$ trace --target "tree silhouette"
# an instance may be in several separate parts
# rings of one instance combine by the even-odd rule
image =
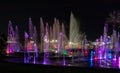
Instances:
[[[7,44],[6,45],[7,40],[7,36],[4,34],[0,34],[0,53],[4,52],[5,49]]]
[[[113,11],[113,12],[109,14],[109,19],[108,17],[106,22],[111,23],[113,27],[114,31],[116,28],[117,24],[119,24],[120,22],[120,11]],[[118,29],[120,27],[119,25]]]

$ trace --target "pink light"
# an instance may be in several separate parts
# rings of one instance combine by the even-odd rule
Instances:
[[[74,53],[71,51],[70,54],[71,55]]]
[[[10,53],[8,49],[7,48],[6,52],[8,55]]]
[[[32,43],[29,42],[28,44],[28,48],[26,49],[31,50],[32,50]]]
[[[88,55],[88,51],[86,49],[85,51],[85,55]]]
[[[96,62],[98,58],[95,56],[94,59]]]
[[[56,49],[57,47],[58,46],[54,44],[53,47],[54,48]]]
[[[12,50],[9,46],[6,51],[7,55],[8,54],[12,53]]]

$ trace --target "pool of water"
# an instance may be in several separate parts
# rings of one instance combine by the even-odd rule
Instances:
[[[21,53],[18,55],[13,54],[15,55],[8,55],[5,59],[4,57],[4,61],[15,63],[24,63],[33,64],[48,65],[63,66],[70,66],[85,67],[91,67],[106,68],[115,68],[119,69],[120,67],[120,62],[117,58],[117,60],[109,59],[95,59],[91,60],[89,56],[85,57],[87,56],[83,56],[75,57],[76,56],[73,57],[69,56],[71,57],[67,56],[64,57],[62,56],[57,57],[59,56],[51,56],[48,58],[47,58],[42,55],[42,57],[40,54],[38,58],[34,58],[34,56],[30,56],[28,61],[28,57],[24,57],[24,55],[25,54]]]

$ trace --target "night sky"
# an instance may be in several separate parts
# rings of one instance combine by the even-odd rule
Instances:
[[[68,31],[69,27],[69,22],[71,10],[75,16],[79,21],[80,23],[80,27],[81,31],[86,33],[88,39],[90,40],[94,40],[100,36],[103,32],[103,27],[104,23],[110,12],[117,10],[120,10],[120,1],[118,0],[109,0],[105,1],[99,0],[93,1],[89,0],[91,1],[82,0],[84,1],[77,1],[73,0],[73,1],[66,0],[66,1],[59,0],[54,1],[50,0],[46,1],[47,0],[42,1],[40,0],[40,2],[35,2],[31,1],[27,2],[18,2],[20,1],[12,2],[1,2],[0,5],[0,33],[7,34],[7,29],[8,21],[11,20],[14,26],[17,25],[19,26],[19,31],[21,36],[23,36],[23,32],[26,31],[28,31],[28,17],[31,17],[33,22],[33,25],[36,25],[38,30],[39,30],[39,17],[43,17],[44,22],[46,22],[46,21],[50,24],[54,23],[53,22],[54,17],[58,18],[59,20],[64,22],[65,23],[65,27]]]

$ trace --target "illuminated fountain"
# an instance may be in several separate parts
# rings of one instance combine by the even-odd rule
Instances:
[[[31,18],[29,18],[29,36],[26,31],[24,34],[24,39],[25,37],[24,42],[24,62],[27,63],[25,62],[29,63],[31,60],[32,58],[32,62],[35,63],[37,62],[38,58],[38,54],[37,41],[37,31],[35,26],[34,25],[34,29],[32,23]],[[31,54],[32,53],[34,54]]]
[[[115,67],[119,67],[120,63],[119,65],[120,60],[119,56],[120,58],[119,52],[120,54],[120,45],[119,47],[120,43],[119,37],[120,38],[119,32],[117,33],[118,32],[114,29],[113,28],[113,32],[111,36],[108,36],[107,31],[108,33],[108,24],[105,24],[104,27],[103,37],[101,34],[100,39],[96,39],[95,46],[95,53],[91,52],[90,60],[93,61],[98,61],[98,63],[100,67],[104,67],[109,68],[111,66]]]
[[[13,22],[9,21],[8,26],[8,33],[7,46],[6,52],[7,54],[11,53],[18,52],[21,50],[20,47],[19,38],[18,27],[16,25],[15,30],[15,32],[12,25],[12,23]]]
[[[24,39],[25,37],[24,42],[24,63],[30,62],[29,61],[29,53],[27,44],[28,42],[28,37],[29,37],[27,33],[28,32],[24,32]]]
[[[25,51],[21,51],[20,47],[18,31],[18,27],[16,26],[14,31],[11,21],[9,21],[8,28],[8,30],[7,53],[22,52],[22,53],[24,52],[24,63],[43,64],[50,65],[54,64],[66,66],[69,64],[73,66],[76,65],[80,64],[82,62],[91,62],[89,63],[91,67],[92,67],[94,63],[94,67],[97,63],[99,63],[101,68],[103,66],[102,64],[104,63],[104,66],[108,68],[111,65],[116,67],[120,66],[120,59],[119,55],[120,47],[119,36],[120,38],[119,32],[118,34],[116,30],[113,30],[113,34],[110,36],[108,36],[108,25],[106,24],[105,23],[104,28],[103,35],[100,36],[100,38],[96,39],[95,44],[95,48],[93,49],[89,49],[88,46],[89,46],[88,42],[87,37],[85,34],[81,33],[79,29],[79,25],[76,19],[72,13],[71,12],[70,21],[70,25],[69,36],[69,40],[66,35],[66,30],[64,24],[59,21],[58,19],[54,18],[53,25],[49,25],[46,21],[45,25],[42,18],[40,18],[40,30],[39,37],[38,39],[38,35],[37,31],[36,26],[32,24],[32,21],[30,17],[29,20],[29,27],[28,25],[29,30],[27,34],[27,32],[24,32],[24,50]],[[40,38],[39,42],[38,40],[39,38]]]
[[[45,33],[46,31],[44,38],[44,57],[43,64],[45,64],[49,63],[48,59],[49,61],[49,36],[48,29],[49,31],[48,27],[48,23],[46,23],[46,27],[45,31],[46,29]]]
[[[70,20],[70,26],[69,39],[69,47],[70,49],[74,48],[78,48],[78,44],[80,44],[82,40],[82,36],[84,35],[80,34],[81,33],[79,29],[79,25],[77,21],[72,12],[71,11]]]
[[[65,28],[63,23],[61,24],[58,19],[54,18],[54,22],[52,26],[49,26],[47,22],[46,27],[44,25],[43,20],[44,19],[40,18],[40,52],[44,52],[44,57],[45,55],[44,59],[44,63],[46,63],[46,57],[47,59],[46,55],[49,56],[48,54],[49,52],[53,52],[57,54],[58,60],[59,62],[59,58],[62,54],[63,56],[63,61],[65,61],[65,55],[69,54],[67,51],[67,49],[78,49],[78,46],[81,45],[81,41],[83,36],[84,35],[79,32],[79,28],[78,24],[79,25],[76,20],[73,14],[71,12],[70,23],[70,33],[69,31],[70,35],[70,39],[69,41],[66,35]],[[68,44],[69,48],[64,47],[67,46]],[[82,45],[85,46],[87,45]],[[83,48],[86,49],[88,48]]]
[[[34,31],[33,36],[34,42],[33,46],[34,52],[34,65],[38,60],[38,53],[37,40],[37,31],[35,25],[34,27]]]

